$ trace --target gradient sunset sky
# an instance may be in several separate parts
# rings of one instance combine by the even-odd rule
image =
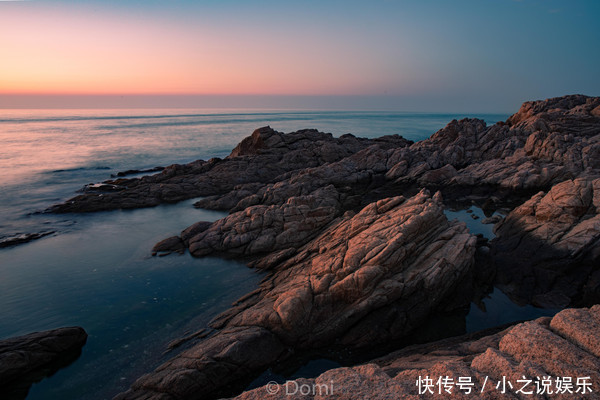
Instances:
[[[468,0],[272,1],[211,0],[203,1],[0,1],[0,108],[43,107],[124,107],[129,106],[168,107],[223,107],[374,108],[416,111],[513,112],[522,101],[578,93],[600,96],[600,0]]]

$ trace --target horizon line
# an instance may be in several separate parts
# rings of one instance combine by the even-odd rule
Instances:
[[[500,114],[511,114],[517,111],[522,103],[505,104],[499,107],[481,103],[475,106],[469,101],[459,104],[445,96],[431,96],[427,98],[417,95],[362,94],[247,94],[157,93],[153,94],[139,93],[88,93],[84,94],[66,93],[0,93],[0,109],[195,109],[261,109],[304,110],[387,111],[425,113],[442,113],[455,114],[459,113]]]

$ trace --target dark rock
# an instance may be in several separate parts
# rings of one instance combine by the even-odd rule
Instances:
[[[157,166],[157,167],[146,169],[138,170],[140,169],[132,169],[124,171],[119,172],[111,176],[114,177],[124,177],[129,175],[145,173],[159,172],[165,169],[165,167]]]
[[[3,395],[3,398],[24,399],[31,385],[74,361],[79,356],[82,346],[86,343],[87,333],[81,327],[67,327],[41,332],[37,332],[22,336],[6,339],[0,341],[0,391]]]
[[[91,183],[85,186],[79,191],[86,193],[98,193],[100,194],[105,193],[118,192],[123,191],[127,187],[116,184],[104,183]]]
[[[548,193],[540,192],[522,205],[511,212],[495,229],[496,237],[491,243],[491,256],[497,267],[498,278],[504,290],[519,303],[532,303],[540,306],[553,307],[562,307],[572,304],[583,303],[583,299],[593,304],[600,301],[600,293],[597,287],[586,286],[586,282],[600,269],[600,248],[598,244],[600,240],[600,179],[591,180],[581,179],[565,181],[552,187]]]
[[[50,235],[57,231],[44,231],[46,232],[33,233],[21,234],[9,237],[5,237],[0,239],[0,248],[15,246],[21,244],[27,243],[34,240]]]
[[[195,339],[202,339],[211,334],[210,330],[206,329],[200,329],[200,330],[192,333],[182,338],[172,340],[172,341],[167,344],[167,351],[175,349]]]
[[[227,395],[241,389],[238,385],[246,381],[251,372],[265,368],[276,361],[284,352],[284,347],[274,335],[267,330],[256,327],[244,327],[224,330],[182,353],[177,357],[160,366],[154,373],[145,375],[138,379],[127,392],[117,395],[113,400],[128,399],[192,399],[215,398],[221,395]]]

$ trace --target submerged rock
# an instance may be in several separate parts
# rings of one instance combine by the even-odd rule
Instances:
[[[140,169],[132,169],[124,171],[121,171],[113,175],[110,176],[115,177],[122,177],[135,174],[158,172],[162,171],[166,167],[158,166],[157,167],[146,169],[138,170]]]

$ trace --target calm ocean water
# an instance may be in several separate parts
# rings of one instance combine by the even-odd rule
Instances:
[[[57,233],[27,244],[0,250],[0,339],[33,331],[72,325],[82,325],[90,335],[81,357],[73,364],[32,387],[28,399],[104,399],[126,389],[137,376],[153,368],[173,354],[162,355],[167,343],[191,331],[203,328],[209,320],[240,296],[256,287],[261,275],[239,263],[212,258],[195,259],[188,255],[152,258],[149,251],[157,241],[175,234],[198,220],[213,220],[223,217],[223,213],[193,209],[192,201],[146,209],[85,214],[52,215],[35,213],[72,196],[85,184],[109,179],[111,174],[130,169],[142,169],[227,155],[236,144],[258,127],[268,125],[277,130],[287,132],[305,128],[315,128],[339,136],[346,133],[367,137],[398,134],[415,141],[426,138],[455,118],[480,117],[490,124],[506,119],[509,115],[470,115],[379,112],[341,112],[222,110],[0,110],[0,238],[25,233],[53,230]],[[469,330],[503,322],[501,314],[475,313]],[[517,309],[515,318],[524,316]]]

